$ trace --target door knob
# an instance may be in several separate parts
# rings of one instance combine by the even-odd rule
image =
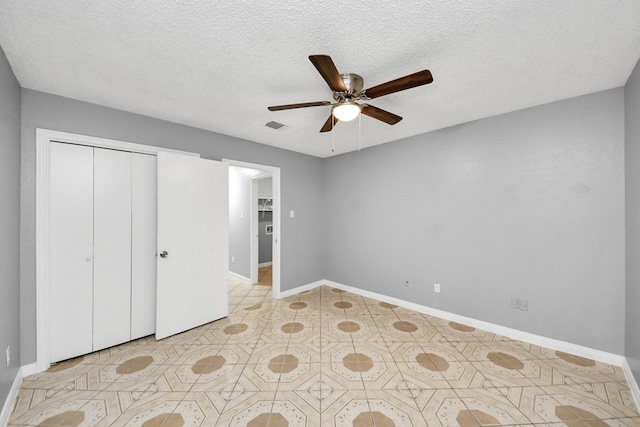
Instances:
[[[160,257],[165,258],[167,258],[169,254],[168,253],[166,250],[164,252],[163,250],[160,254]]]

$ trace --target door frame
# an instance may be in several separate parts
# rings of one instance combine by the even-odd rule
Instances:
[[[36,372],[42,372],[50,367],[50,341],[49,326],[50,312],[49,301],[50,279],[50,255],[49,250],[50,238],[50,146],[51,142],[65,143],[154,155],[161,151],[199,157],[199,153],[193,153],[140,144],[38,128],[36,132]]]
[[[281,279],[281,187],[280,167],[278,167],[229,159],[223,158],[222,162],[234,166],[261,171],[255,178],[272,177],[273,217],[272,258],[272,295],[274,299],[280,299]],[[252,180],[251,189],[251,199],[250,242],[250,277],[251,283],[257,282],[258,250],[258,240],[254,237],[257,231],[257,180]]]

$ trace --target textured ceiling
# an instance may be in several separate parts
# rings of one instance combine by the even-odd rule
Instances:
[[[330,107],[318,107],[269,113],[266,106],[312,101],[332,100],[330,90],[308,59],[309,54],[329,54],[340,71],[361,74],[367,88],[426,68],[433,73],[434,83],[372,100],[371,104],[405,117],[393,127],[364,116],[360,122],[363,147],[379,144],[476,119],[624,85],[640,55],[640,0],[497,1],[493,0],[440,1],[410,0],[243,1],[179,0],[147,1],[131,0],[0,0],[0,42],[22,87],[33,89],[172,121],[324,158],[358,149],[359,120],[337,125],[333,134],[318,132],[330,113]],[[271,120],[287,125],[277,131],[264,125]],[[336,153],[330,150],[334,138]]]

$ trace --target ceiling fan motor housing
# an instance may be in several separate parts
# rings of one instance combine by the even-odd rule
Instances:
[[[352,73],[344,73],[339,75],[340,76],[346,88],[346,92],[340,92],[334,91],[333,96],[336,101],[343,101],[347,99],[359,99],[364,86],[364,82],[362,77],[360,75]]]

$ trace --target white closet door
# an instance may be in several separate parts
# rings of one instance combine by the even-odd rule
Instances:
[[[188,156],[165,153],[158,153],[158,253],[162,256],[165,251],[167,256],[158,258],[156,338],[160,339],[218,319],[228,315],[228,241],[229,227],[228,204],[228,166],[222,163]]]
[[[60,143],[52,143],[50,153],[50,301],[50,360],[55,362],[92,352],[92,319],[93,219],[93,148]]]
[[[131,292],[131,153],[112,150],[95,148],[94,155],[94,268],[93,351],[119,344],[130,340]]]
[[[157,211],[156,156],[132,153],[132,269],[131,310],[131,339],[135,339],[155,333],[156,309],[156,253]]]

